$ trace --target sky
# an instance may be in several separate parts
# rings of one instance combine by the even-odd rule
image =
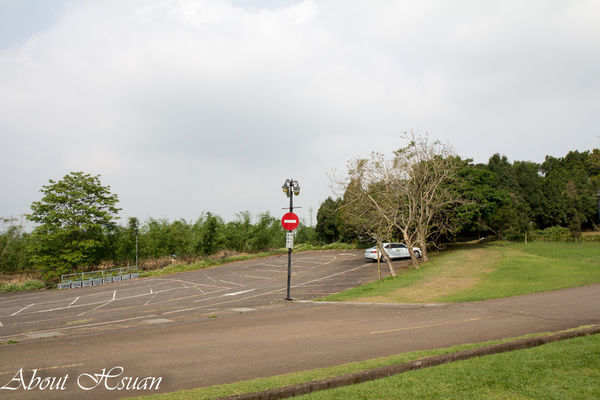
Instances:
[[[331,194],[330,174],[344,172],[348,160],[378,151],[388,154],[403,145],[402,132],[413,131],[450,144],[459,156],[484,163],[496,152],[512,160],[542,161],[546,155],[563,156],[570,150],[590,150],[600,145],[600,1],[473,1],[159,0],[0,0],[0,217],[18,216],[30,211],[31,202],[41,199],[40,187],[75,170],[95,174],[119,196],[123,224],[128,217],[196,220],[204,210],[216,213],[229,222],[242,210],[281,216],[289,202],[280,188],[287,177],[298,180],[302,191],[295,201],[300,217],[313,224],[320,203]]]

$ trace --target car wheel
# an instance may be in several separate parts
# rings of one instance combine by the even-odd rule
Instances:
[[[421,255],[422,257],[421,251],[416,251],[415,254],[416,258],[421,258]]]

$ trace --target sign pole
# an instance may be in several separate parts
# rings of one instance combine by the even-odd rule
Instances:
[[[285,300],[289,301],[293,300],[290,295],[291,275],[291,262],[292,248],[288,246],[288,262],[287,283],[287,295]],[[293,211],[293,191],[291,186],[290,189],[290,201],[289,212],[292,213]]]

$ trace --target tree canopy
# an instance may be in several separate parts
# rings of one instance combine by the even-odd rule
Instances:
[[[42,187],[42,199],[31,204],[32,213],[26,216],[29,220],[39,224],[34,230],[33,234],[37,240],[33,256],[33,263],[44,275],[47,279],[55,279],[61,274],[69,272],[79,266],[88,266],[98,264],[105,256],[109,247],[107,235],[115,229],[118,210],[116,206],[118,199],[116,194],[111,193],[109,186],[103,186],[98,175],[94,176],[80,172],[72,172],[58,181],[49,180],[49,184]]]

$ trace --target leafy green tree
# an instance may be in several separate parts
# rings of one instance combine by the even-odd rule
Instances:
[[[573,219],[580,220],[583,226],[592,227],[593,221],[597,219],[597,206],[595,172],[595,159],[597,152],[586,152],[571,151],[565,157],[559,158],[547,156],[541,168],[544,178],[545,189],[544,196],[545,204],[543,216],[547,226],[558,225],[565,227],[572,225]]]
[[[493,222],[493,216],[501,207],[509,202],[509,196],[507,191],[498,187],[496,184],[497,180],[495,174],[485,165],[481,164],[473,165],[470,160],[464,160],[462,166],[459,170],[455,190],[459,192],[459,196],[465,200],[454,209],[454,217],[456,220],[452,225],[457,226],[457,231],[464,235],[476,234],[478,238],[496,231],[497,227]]]
[[[31,267],[30,263],[26,254],[31,245],[30,235],[23,231],[24,225],[22,219],[12,218],[0,218],[0,273],[7,274],[23,273]]]
[[[80,172],[72,172],[58,181],[49,180],[49,184],[42,187],[42,199],[31,204],[32,213],[26,216],[29,220],[39,224],[33,231],[35,246],[32,261],[47,281],[54,281],[62,274],[69,273],[80,267],[95,265],[104,259],[110,250],[108,236],[115,228],[115,222],[118,218],[117,195],[112,193],[109,186],[103,186],[98,175],[94,176]]]
[[[327,197],[320,206],[317,212],[317,217],[316,232],[318,240],[325,243],[332,243],[340,240],[340,225],[339,216],[342,203],[342,199],[333,200],[331,197]]]
[[[204,255],[204,256],[213,254],[221,248],[224,240],[222,233],[224,224],[221,217],[215,215],[210,212],[207,212],[203,219],[200,231],[200,239],[196,245],[196,249],[200,255]]]
[[[227,245],[230,249],[239,252],[250,252],[250,238],[252,227],[251,219],[252,219],[251,215],[247,210],[236,214],[236,220],[227,223],[224,228]]]
[[[285,236],[279,219],[273,217],[267,212],[259,214],[259,220],[252,230],[251,234],[250,243],[251,250],[257,252],[269,249],[275,247],[282,247]]]

